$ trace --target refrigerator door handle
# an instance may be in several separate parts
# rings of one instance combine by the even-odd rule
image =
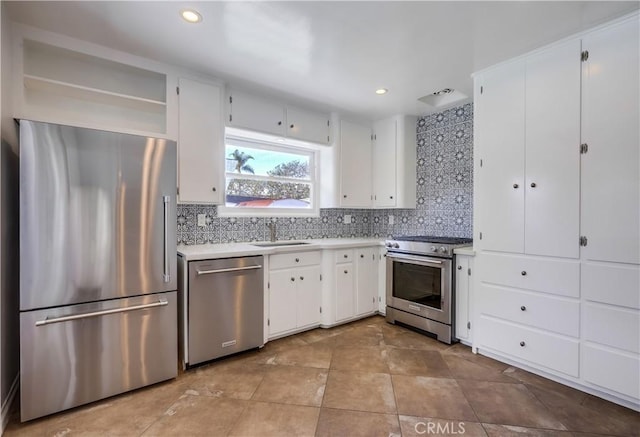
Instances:
[[[212,274],[230,272],[250,270],[260,269],[263,267],[260,265],[255,265],[253,266],[237,267],[231,268],[227,268],[211,270],[196,270],[196,273],[198,276],[208,274]]]
[[[164,216],[164,270],[163,279],[165,283],[170,282],[170,273],[169,269],[170,263],[168,247],[169,243],[169,208],[170,196],[163,196]]]
[[[119,308],[101,311],[92,312],[60,317],[51,319],[46,318],[45,320],[37,321],[34,326],[41,326],[69,321],[101,316],[118,313],[122,313],[132,311],[139,310],[168,305],[168,301],[165,299],[160,299],[156,302],[142,305],[137,305],[123,308]]]

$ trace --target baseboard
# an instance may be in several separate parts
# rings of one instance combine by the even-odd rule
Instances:
[[[18,372],[12,384],[6,400],[2,406],[1,410],[0,425],[0,436],[3,433],[8,423],[10,410],[13,403],[18,392],[19,382],[20,380]]]

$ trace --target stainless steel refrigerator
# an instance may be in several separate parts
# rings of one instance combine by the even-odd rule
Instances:
[[[176,144],[172,141],[22,120],[20,126],[20,330],[21,419],[25,421],[174,377],[177,373],[176,192]]]

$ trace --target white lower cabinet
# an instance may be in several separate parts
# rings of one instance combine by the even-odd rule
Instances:
[[[269,295],[269,315],[268,319],[269,339],[290,332],[319,324],[322,298],[321,275],[321,251],[296,253],[272,255],[270,259],[270,265],[268,285]]]
[[[471,278],[473,262],[473,257],[464,255],[456,255],[455,286],[455,337],[465,344],[470,344],[472,339],[471,334],[471,305],[472,283]]]
[[[386,306],[387,270],[386,249],[382,248],[378,250],[378,263],[377,267],[378,283],[378,312],[383,315],[387,314],[386,313]]]
[[[378,277],[377,272],[377,267],[378,263],[376,255],[378,251],[376,248],[362,248],[355,249],[356,269],[356,315],[363,315],[375,312],[377,308],[377,297],[378,295],[377,284]]]
[[[339,263],[335,265],[335,321],[339,322],[350,319],[354,316],[355,312],[354,273],[353,263]]]

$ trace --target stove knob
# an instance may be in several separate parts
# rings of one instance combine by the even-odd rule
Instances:
[[[447,249],[443,246],[439,248],[440,253],[446,253],[447,251]]]
[[[432,251],[430,252],[436,252],[437,250],[438,249],[434,246],[431,246],[430,250]]]
[[[400,247],[398,243],[396,243],[392,246],[397,249],[398,248]]]

